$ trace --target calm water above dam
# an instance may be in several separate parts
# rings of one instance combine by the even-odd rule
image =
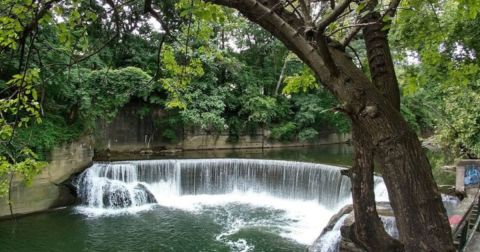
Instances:
[[[283,160],[309,162],[328,164],[343,166],[350,166],[352,162],[353,149],[351,145],[347,144],[333,144],[329,145],[324,145],[305,147],[277,148],[265,149],[264,150],[258,149],[221,150],[190,151],[180,152],[170,155],[147,155],[143,156],[135,155],[123,154],[120,156],[113,156],[109,159],[104,161],[130,160],[137,159],[177,159],[220,158],[243,158],[264,159]]]

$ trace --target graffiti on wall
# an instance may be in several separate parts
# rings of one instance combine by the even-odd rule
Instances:
[[[477,185],[480,184],[480,165],[476,164],[469,164],[465,166],[465,171],[464,182],[465,186]]]

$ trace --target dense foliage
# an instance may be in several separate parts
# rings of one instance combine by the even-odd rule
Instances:
[[[454,156],[478,156],[480,152],[480,111],[478,105],[480,101],[480,63],[478,56],[480,49],[478,24],[480,26],[480,17],[478,13],[479,5],[478,1],[406,1],[403,5],[409,7],[399,11],[390,39],[395,49],[397,62],[397,70],[403,90],[403,111],[407,118],[416,129],[425,133],[435,133],[435,137],[438,142],[453,152]]]
[[[8,180],[18,173],[29,179],[44,167],[50,149],[94,130],[97,120],[111,120],[123,106],[132,101],[142,104],[145,108],[138,111],[139,115],[147,114],[152,106],[164,108],[168,116],[154,124],[163,129],[162,138],[174,142],[181,138],[178,128],[202,130],[210,134],[228,132],[230,141],[236,142],[242,134],[254,133],[260,128],[270,130],[269,139],[279,141],[312,141],[325,131],[349,132],[349,125],[344,116],[336,111],[337,103],[327,90],[323,89],[307,67],[279,42],[261,28],[248,22],[233,11],[198,0],[154,1],[165,16],[157,17],[145,6],[145,1],[130,1],[127,7],[120,8],[122,1],[91,1],[77,0],[57,1],[7,0],[0,3],[0,82],[1,93],[0,196],[7,191]],[[403,95],[402,113],[416,130],[426,136],[434,134],[440,143],[454,152],[455,156],[480,154],[480,88],[479,35],[480,16],[476,14],[479,7],[475,1],[403,1],[390,33],[390,38]],[[359,58],[365,58],[364,44],[354,40],[349,50],[358,65],[367,65]]]

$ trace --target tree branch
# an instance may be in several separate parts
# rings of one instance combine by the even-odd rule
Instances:
[[[159,76],[161,71],[161,66],[162,62],[161,59],[161,54],[166,35],[164,33],[160,39],[158,48],[157,57],[157,66],[156,71],[154,76],[152,76],[151,81],[150,79],[149,83],[156,79],[158,79]]]
[[[349,34],[347,34],[341,42],[342,46],[345,48],[348,46],[353,39],[363,27],[363,25],[355,25]],[[389,6],[385,12],[378,21],[380,22],[383,17],[388,15],[389,16],[393,17],[395,15],[401,0],[392,0],[389,5]]]
[[[359,64],[362,71],[365,71],[365,69],[363,65],[360,57],[356,50],[351,46],[349,45],[346,46],[352,51],[356,58]]]
[[[331,54],[328,48],[326,38],[322,31],[317,34],[317,38],[316,40],[318,48],[319,53],[323,56],[324,62],[326,66],[330,71],[332,75],[336,77],[339,73],[338,69],[335,64]]]
[[[326,35],[329,36],[330,36],[340,31],[345,29],[358,27],[362,28],[368,26],[378,24],[380,24],[380,22],[370,22],[366,23],[360,23],[344,26],[334,30],[328,34]]]
[[[27,25],[25,27],[19,40],[20,41],[25,41],[26,37],[30,34],[31,31],[35,29],[38,24],[38,22],[50,9],[53,5],[53,3],[60,1],[61,0],[52,0],[45,2],[45,3],[35,16],[35,18]]]
[[[332,13],[321,20],[320,20],[316,26],[317,28],[317,30],[321,31],[325,29],[329,24],[335,21],[337,17],[343,13],[345,9],[349,6],[352,1],[353,0],[344,0],[343,2],[334,9]]]
[[[52,7],[55,2],[60,1],[58,0],[52,0],[45,2],[45,4],[41,8],[36,10],[35,16],[32,21],[25,26],[19,38],[18,42],[20,46],[20,51],[19,68],[20,70],[23,63],[23,59],[26,41],[28,36],[32,33],[31,32],[37,29],[38,23],[41,18],[48,13],[48,12]]]
[[[305,24],[309,26],[313,26],[312,17],[311,19],[310,12],[310,4],[309,0],[300,0],[300,5],[305,22]]]
[[[153,9],[152,4],[152,0],[145,0],[144,11],[144,13],[148,13],[158,21],[162,27],[162,28],[166,33],[166,35],[170,36],[171,33],[169,28],[167,24],[163,19],[163,18],[158,12]]]
[[[120,34],[120,27],[121,29],[120,22],[120,18],[118,13],[117,8],[113,0],[106,0],[107,3],[112,9],[114,17],[116,29],[116,33],[119,34]]]
[[[402,0],[392,0],[390,3],[388,8],[385,12],[383,16],[384,16],[388,15],[392,17],[395,16],[397,9],[401,1]]]
[[[103,44],[98,48],[96,49],[91,53],[73,61],[74,62],[71,62],[67,65],[70,67],[81,62],[86,60],[94,55],[98,53],[102,50],[111,42],[119,36],[119,34],[117,33],[109,39]]]
[[[324,55],[318,51],[316,46],[308,41],[301,32],[301,27],[297,27],[297,21],[302,22],[301,20],[290,20],[286,21],[282,15],[272,11],[266,6],[261,3],[257,0],[205,0],[205,1],[214,3],[229,7],[234,8],[241,12],[244,16],[260,25],[284,43],[288,49],[292,50],[297,55],[306,63],[311,66],[316,66],[318,77],[324,82],[330,79],[333,74],[329,67],[326,66]],[[265,14],[268,18],[257,20],[257,17],[261,16]]]
[[[353,39],[358,33],[361,29],[363,27],[359,26],[355,26],[351,31],[342,41],[341,43],[344,48],[348,46]]]

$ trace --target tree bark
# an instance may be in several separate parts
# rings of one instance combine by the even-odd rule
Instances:
[[[392,238],[385,230],[382,222],[377,213],[374,191],[374,164],[373,160],[375,147],[371,146],[369,136],[365,135],[364,131],[358,127],[354,126],[352,130],[353,136],[353,143],[355,154],[352,167],[350,170],[350,176],[352,183],[352,190],[354,214],[355,218],[354,228],[354,232],[349,232],[355,236],[351,237],[355,243],[359,245],[368,251],[403,251],[403,245],[398,241]]]
[[[350,64],[345,56],[341,56],[339,52],[333,52],[339,57],[333,57],[338,59],[337,63],[350,77],[346,83],[338,82],[331,89],[337,94],[340,101],[342,101],[352,120],[352,128],[358,127],[364,130],[370,137],[375,150],[376,157],[383,169],[383,176],[390,198],[390,202],[394,211],[400,235],[400,240],[404,245],[406,251],[454,251],[449,223],[442,201],[432,174],[430,165],[416,135],[409,127],[397,109],[371,84],[364,84],[357,82],[363,78],[359,73],[354,73],[353,68],[346,67]]]
[[[390,102],[394,107],[400,110],[400,94],[399,87],[394,68],[392,57],[390,51],[387,35],[387,31],[382,29],[385,25],[381,19],[381,15],[378,11],[374,11],[374,8],[377,4],[377,0],[372,0],[366,9],[371,12],[364,17],[363,23],[372,23],[364,28],[363,29],[363,36],[366,48],[370,72],[372,81],[378,89]]]
[[[367,135],[364,131],[354,124],[352,128],[353,144],[355,153],[353,165],[351,171],[352,194],[355,218],[353,229],[354,240],[356,244],[360,245],[368,251],[403,251],[403,246],[399,242],[388,235],[385,230],[377,212],[374,191],[374,162],[375,150],[371,143],[371,137]],[[363,30],[363,36],[366,47],[372,81],[375,86],[391,104],[395,109],[400,110],[400,94],[388,43],[387,34],[382,28],[382,24],[374,22],[380,20],[380,14],[373,9],[377,5],[377,1],[370,1],[366,11],[370,13],[363,18],[363,23],[373,23],[373,25],[366,26]]]
[[[273,11],[260,1],[252,0],[212,0],[212,2],[235,8],[252,21],[260,25],[281,41],[305,63],[309,66],[324,86],[329,89],[342,105],[342,109],[347,113],[351,120],[353,128],[358,127],[363,130],[365,134],[371,137],[371,142],[376,150],[376,156],[384,168],[383,175],[389,193],[391,204],[394,210],[401,241],[404,245],[406,251],[454,251],[449,222],[427,158],[415,133],[410,128],[399,112],[361,71],[354,64],[345,52],[328,45],[328,50],[333,61],[336,71],[332,71],[332,65],[327,66],[326,55],[302,35],[302,24],[289,14],[281,11]]]
[[[388,42],[387,31],[382,29],[384,25],[379,12],[373,10],[377,4],[377,0],[372,0],[367,8],[371,10],[370,14],[366,15],[363,22],[366,23],[374,23],[363,28],[363,36],[366,48],[372,82],[396,111],[400,111],[400,93]],[[400,157],[396,158],[394,156],[403,156],[405,152],[415,151],[409,155],[414,156],[412,162],[423,165],[424,177],[425,182],[431,181],[431,189],[433,197],[438,197],[437,202],[441,202],[441,198],[436,191],[437,188],[432,175],[430,165],[421,148],[417,148],[419,144],[417,136],[412,132],[411,139],[404,139],[404,141],[416,146],[411,148],[398,149],[393,152],[399,152],[394,154],[386,149],[378,146],[375,151],[375,155],[383,171],[382,173],[391,199],[391,203],[397,219],[404,219],[400,216],[415,216],[415,205],[408,203],[408,195],[402,195],[403,199],[397,199],[402,192],[401,185],[397,182],[404,183],[404,187],[410,183],[414,186],[417,181],[405,179],[404,181],[398,181],[400,174],[396,174],[397,167],[402,167]],[[425,234],[423,242],[416,236],[413,229],[405,232],[408,227],[407,221],[396,221],[400,232],[400,238],[406,245],[407,250],[429,250],[428,245],[428,233]],[[434,208],[430,210],[432,215],[438,214],[443,217],[445,222],[446,214],[443,208],[443,204],[436,203]],[[421,242],[414,246],[407,245],[414,243],[414,239]],[[442,249],[445,251],[452,250],[453,248],[447,246]],[[397,207],[398,202],[402,202],[403,207]],[[411,197],[415,197],[415,192],[412,191]],[[395,209],[401,209],[399,213]],[[450,231],[446,226],[444,229]],[[424,196],[426,200],[429,196]],[[428,206],[424,207],[428,211]],[[411,233],[406,236],[405,233]]]

